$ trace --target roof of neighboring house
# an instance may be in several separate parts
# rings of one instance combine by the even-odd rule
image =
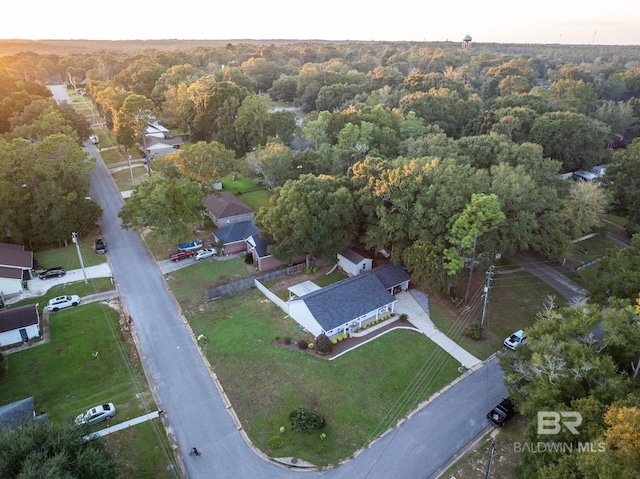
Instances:
[[[37,309],[37,303],[24,306],[6,309],[7,310],[0,311],[0,333],[14,330],[38,324],[39,320],[39,317]]]
[[[164,135],[169,133],[169,130],[158,122],[157,121],[148,124],[145,133],[145,135],[158,135],[164,136]]]
[[[267,250],[269,245],[275,242],[271,240],[266,240],[260,237],[258,232],[246,240],[250,245],[250,246],[254,248],[258,258],[264,258],[272,255]]]
[[[179,137],[169,138],[165,138],[147,137],[145,140],[145,148],[149,151],[155,151],[163,149],[176,149],[175,146],[183,145],[183,140]]]
[[[221,240],[226,244],[244,241],[248,238],[259,233],[258,228],[250,221],[244,221],[229,225],[213,231],[213,233],[217,238]]]
[[[219,195],[211,194],[206,196],[203,201],[203,204],[208,211],[218,220],[222,219],[254,212],[254,211],[235,196],[229,192],[223,192]]]
[[[29,269],[33,267],[33,251],[25,251],[24,246],[15,244],[4,243],[0,243],[0,265],[10,267],[25,269]]]
[[[22,278],[22,270],[17,268],[8,267],[4,267],[0,266],[0,278],[14,279],[21,280]]]
[[[290,301],[303,301],[315,318],[325,331],[329,331],[374,310],[392,303],[397,300],[386,290],[409,280],[409,275],[399,265],[387,264],[333,284]]]
[[[26,420],[34,416],[34,397],[30,397],[6,405],[0,406],[0,428],[4,428],[19,425]]]
[[[352,263],[357,264],[366,259],[368,258],[366,258],[355,251],[349,248],[345,248],[340,254],[342,256]]]

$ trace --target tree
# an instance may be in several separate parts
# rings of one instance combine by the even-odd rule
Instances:
[[[612,193],[614,202],[628,217],[628,222],[626,228],[628,234],[632,234],[636,226],[640,221],[640,138],[636,138],[626,149],[620,149],[615,152],[611,163],[608,167],[602,184]]]
[[[57,241],[67,241],[70,237],[71,232],[81,232],[92,227],[101,215],[102,211],[99,205],[88,198],[89,188],[88,174],[95,164],[71,137],[61,134],[48,135],[36,145],[24,139],[15,139],[9,143],[0,139],[0,197],[3,207],[0,211],[0,223],[2,227],[2,237],[11,236],[13,242],[34,245],[41,245]]]
[[[573,182],[570,187],[568,197],[564,199],[561,215],[564,220],[565,229],[570,239],[576,239],[587,233],[591,232],[602,224],[609,202],[605,192],[597,185],[593,183],[581,182]]]
[[[296,179],[299,175],[299,170],[294,165],[294,152],[288,147],[278,143],[268,143],[264,148],[260,148],[252,154],[247,155],[247,163],[248,167],[262,178],[262,182],[271,190],[284,184],[287,180]]]
[[[609,251],[607,255],[597,264],[597,272],[595,281],[593,285],[590,289],[591,299],[605,305],[610,297],[631,300],[635,298],[640,290],[640,234],[635,234],[631,240],[631,246],[628,248]]]
[[[602,162],[605,142],[609,132],[609,127],[603,123],[588,117],[580,113],[562,111],[543,114],[534,121],[531,131],[532,140],[542,145],[545,155],[561,162],[563,166],[563,171],[574,171],[578,169],[589,169]]]
[[[147,126],[154,118],[152,111],[154,105],[151,100],[141,95],[132,94],[126,97],[122,106],[117,113],[115,126],[115,130],[118,142],[128,148],[132,148],[138,139],[143,145]]]
[[[31,420],[16,428],[0,428],[0,477],[8,479],[27,479],[48,478],[55,479],[88,478],[115,479],[119,473],[119,468],[112,454],[106,446],[103,438],[93,435],[87,441],[82,437],[83,431],[71,421],[61,423],[49,421],[35,421]]]
[[[152,237],[165,237],[174,242],[179,243],[189,236],[190,225],[201,220],[200,212],[202,208],[203,191],[195,181],[185,178],[174,181],[165,178],[158,174],[153,174],[148,180],[136,186],[128,202],[123,206],[118,215],[122,220],[123,227],[127,229],[135,229],[150,228]]]
[[[268,210],[260,209],[256,221],[276,243],[268,248],[275,256],[288,263],[295,254],[307,254],[307,267],[310,263],[310,257],[314,255],[330,262],[335,261],[336,255],[351,243],[355,237],[357,212],[354,199],[344,181],[325,175],[316,176],[307,173],[296,180],[288,180],[272,200],[272,205]]]
[[[273,103],[268,97],[259,95],[248,95],[242,102],[237,112],[237,116],[234,122],[234,127],[240,139],[244,151],[250,151],[257,147],[266,143],[270,116],[269,110],[273,107]]]
[[[177,165],[179,172],[188,178],[199,183],[202,187],[205,193],[209,192],[217,182],[221,181],[222,177],[231,171],[234,167],[235,153],[219,143],[214,141],[210,143],[200,142],[186,146],[176,153],[171,154],[168,160],[173,162]]]
[[[505,221],[505,214],[501,211],[498,197],[494,194],[475,194],[471,196],[471,201],[460,214],[456,215],[453,219],[448,240],[453,246],[444,250],[444,255],[447,261],[445,267],[453,276],[464,267],[468,261],[470,265],[469,280],[465,297],[465,304],[467,304],[474,267],[477,257],[478,240],[499,227]],[[485,251],[491,253],[495,252],[485,246]]]

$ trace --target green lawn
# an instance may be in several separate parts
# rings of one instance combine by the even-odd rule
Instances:
[[[112,176],[117,186],[119,191],[128,191],[133,189],[131,178],[133,172],[133,181],[136,186],[148,178],[148,173],[146,167],[140,164],[132,165],[131,171],[128,168],[112,173]]]
[[[34,252],[34,257],[37,264],[37,269],[45,269],[53,267],[61,266],[68,270],[79,269],[81,265],[76,246],[69,237],[68,246],[40,250]],[[99,234],[99,229],[95,228],[90,231],[79,233],[79,247],[83,262],[86,267],[97,265],[106,262],[105,256],[96,254],[94,247],[95,241]]]
[[[8,367],[6,375],[0,383],[0,396],[4,404],[33,395],[37,413],[47,413],[50,420],[69,421],[90,407],[109,401],[115,404],[118,415],[109,423],[114,424],[138,416],[156,408],[133,344],[122,335],[117,313],[101,303],[91,303],[55,313],[50,314],[50,342],[38,343],[6,357]],[[119,460],[125,471],[124,478],[153,478],[172,477],[166,470],[168,445],[163,429],[158,434],[150,423],[145,426],[130,428],[126,434],[114,433],[108,437],[109,447],[119,451]],[[108,425],[104,423],[89,427],[89,431],[100,429]],[[126,446],[120,444],[121,438]]]
[[[256,274],[255,268],[248,266],[242,258],[233,258],[229,259],[209,259],[198,262],[188,259],[182,261],[193,262],[188,267],[177,270],[167,275],[169,286],[183,309],[187,310],[203,303],[204,299],[204,290],[252,276]]]
[[[507,265],[496,269],[491,286],[485,321],[485,329],[481,340],[473,340],[467,334],[469,326],[475,321],[481,322],[484,303],[481,286],[476,284],[468,309],[456,307],[453,302],[436,294],[430,296],[430,316],[436,327],[469,352],[480,359],[485,359],[500,349],[505,338],[518,329],[525,329],[533,323],[536,314],[541,308],[549,295],[556,295],[556,304],[563,306],[567,302],[556,291],[534,276],[511,265]]]
[[[257,290],[252,289],[207,304],[200,310],[187,315],[196,336],[203,334],[207,339],[200,342],[249,436],[255,445],[273,457],[298,457],[318,465],[336,464],[340,460],[348,457],[393,425],[424,400],[458,376],[457,362],[423,335],[413,331],[393,331],[330,362],[311,354],[302,354],[299,350],[275,347],[272,342],[276,336],[313,341],[310,336],[296,328],[296,323],[263,297]],[[325,417],[327,423],[321,431],[305,434],[292,431],[289,426],[289,412],[301,405],[313,407]],[[284,427],[284,447],[273,451],[266,445],[269,438],[280,433],[280,427]],[[415,389],[406,390],[424,364],[427,373],[420,377]],[[321,433],[327,434],[324,440],[319,437]]]
[[[227,175],[222,179],[223,187],[223,191],[229,191],[235,195],[251,208],[257,212],[260,207],[269,207],[269,192],[262,186],[257,184],[255,179],[242,176],[238,176],[234,181],[231,175]]]

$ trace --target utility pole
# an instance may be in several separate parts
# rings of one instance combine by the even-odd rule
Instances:
[[[486,284],[484,287],[484,303],[481,323],[484,327],[485,322],[488,304],[489,290],[490,284],[492,280],[493,271],[494,267],[492,264],[487,272],[487,277]]]
[[[77,252],[82,270],[85,284],[88,284],[88,280],[85,268],[80,249],[79,244],[77,238],[77,234],[76,232],[72,232],[72,240],[74,244],[75,242]]]
[[[130,153],[127,153],[128,164],[130,172],[132,187],[134,187],[135,186],[133,173],[132,170],[131,160],[132,158]]]
[[[485,477],[485,479],[489,479],[490,477],[490,470],[492,465],[492,461],[494,454],[495,450],[495,446],[493,440],[492,441],[491,446],[489,459]]]

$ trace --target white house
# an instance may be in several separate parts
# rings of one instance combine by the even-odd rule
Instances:
[[[19,295],[24,292],[23,283],[33,278],[31,273],[33,266],[33,252],[25,250],[23,245],[0,243],[0,298],[8,298]]]
[[[325,334],[330,337],[356,330],[363,325],[394,311],[395,300],[394,293],[408,289],[409,275],[400,265],[386,264],[317,290],[307,288],[310,292],[291,299],[287,302],[290,316],[313,335]]]
[[[32,304],[13,308],[0,311],[0,347],[26,342],[33,338],[40,336],[39,321],[39,316],[37,304]]]
[[[372,259],[366,258],[348,247],[341,252],[337,254],[338,262],[338,266],[350,276],[355,276],[365,271],[368,271],[372,269]]]

